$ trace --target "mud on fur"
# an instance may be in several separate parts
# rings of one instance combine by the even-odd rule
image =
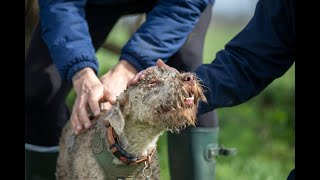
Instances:
[[[108,179],[109,175],[107,169],[104,170],[96,160],[93,154],[93,140],[96,132],[100,132],[101,139],[105,141],[104,145],[108,147],[106,136],[108,130],[107,125],[112,126],[117,137],[118,144],[129,154],[134,157],[141,157],[146,156],[156,148],[156,144],[160,135],[165,131],[180,132],[178,131],[188,126],[194,126],[195,124],[198,105],[200,101],[206,101],[203,91],[196,77],[193,73],[181,73],[167,70],[156,67],[146,69],[146,76],[135,85],[121,93],[117,98],[117,105],[115,105],[107,112],[92,120],[92,127],[77,135],[73,134],[69,121],[64,128],[60,140],[59,154],[56,172],[56,177],[61,180],[86,179]],[[156,152],[151,161],[151,169],[153,173],[151,179],[159,179],[160,175],[160,170]],[[141,168],[138,168],[131,173],[132,179],[144,179]],[[112,161],[108,162],[120,168],[128,166],[118,159],[117,157],[113,156]],[[112,154],[109,147],[107,153]],[[137,167],[143,166],[138,163]],[[121,176],[121,173],[114,176]]]

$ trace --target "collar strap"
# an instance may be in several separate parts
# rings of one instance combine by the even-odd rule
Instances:
[[[109,145],[109,148],[113,155],[115,156],[124,163],[128,165],[135,165],[135,164],[148,161],[147,163],[150,164],[151,162],[151,158],[154,154],[156,148],[153,149],[151,153],[146,156],[145,156],[138,158],[131,155],[126,151],[118,144],[116,135],[112,126],[108,124],[107,129],[107,137]]]

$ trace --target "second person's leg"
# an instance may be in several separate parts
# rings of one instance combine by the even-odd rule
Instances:
[[[171,179],[176,180],[184,179],[205,180],[214,180],[215,176],[215,160],[212,158],[207,158],[204,153],[209,148],[214,147],[218,147],[218,119],[215,111],[211,111],[198,117],[195,129],[190,127],[177,134],[168,133],[168,149]],[[197,67],[203,63],[203,51],[205,36],[210,22],[212,11],[212,6],[208,6],[201,16],[199,21],[194,30],[192,31],[183,47],[169,60],[167,64],[176,68],[181,71],[194,71]]]

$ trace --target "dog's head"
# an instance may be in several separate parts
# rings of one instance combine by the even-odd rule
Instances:
[[[206,101],[206,100],[199,82],[194,74],[190,73],[181,73],[155,67],[153,67],[146,70],[145,78],[141,80],[135,85],[126,90],[118,96],[118,105],[122,115],[126,119],[132,119],[148,123],[153,126],[157,126],[158,128],[162,128],[173,131],[176,131],[187,126],[195,124],[196,115],[199,101]]]

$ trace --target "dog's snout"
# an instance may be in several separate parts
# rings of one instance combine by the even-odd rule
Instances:
[[[183,81],[190,84],[194,84],[195,78],[195,76],[191,73],[186,73],[183,77]]]

